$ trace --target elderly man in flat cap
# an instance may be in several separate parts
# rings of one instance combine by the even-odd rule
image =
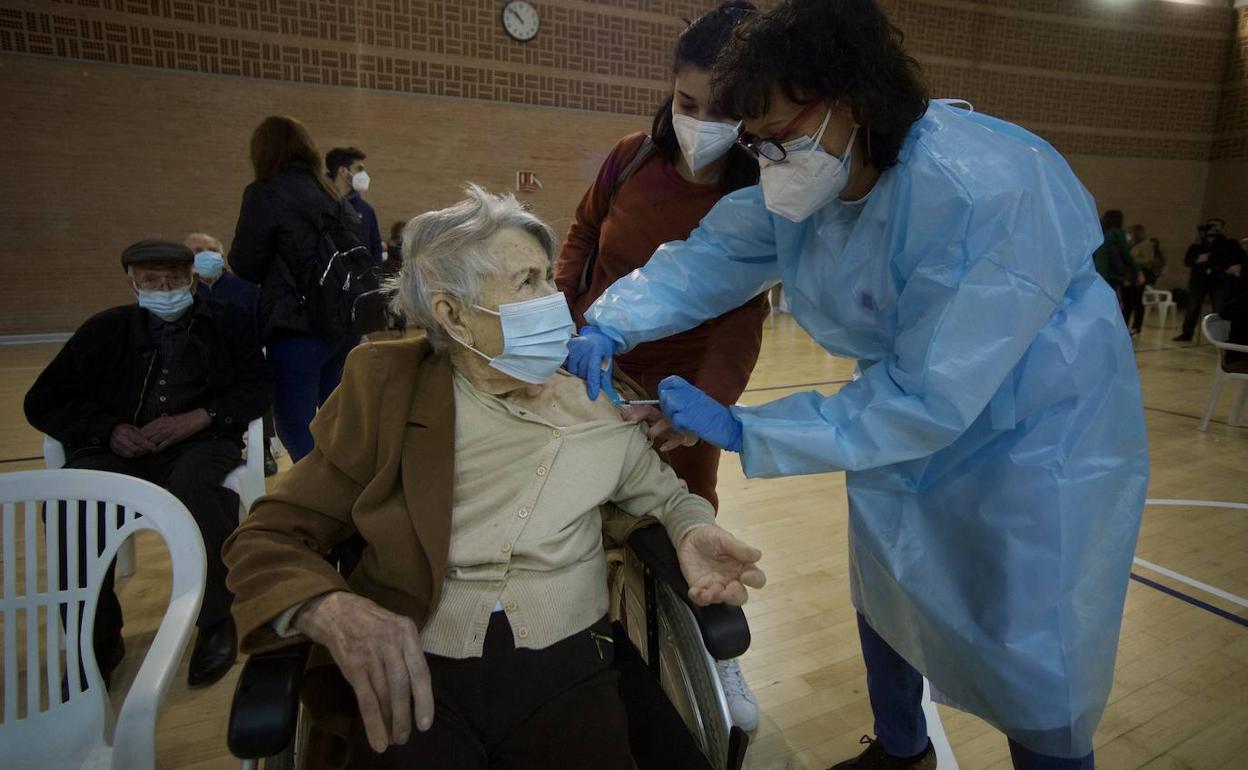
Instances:
[[[109,471],[142,478],[164,487],[184,503],[199,524],[207,555],[207,580],[189,674],[190,687],[208,686],[220,679],[235,662],[237,645],[220,548],[237,523],[238,496],[220,484],[239,463],[243,434],[249,422],[267,411],[272,397],[272,379],[250,319],[219,304],[194,296],[193,251],[180,243],[150,240],[134,243],[120,258],[138,302],[99,312],[83,324],[34,383],[24,402],[28,422],[64,445],[69,468]],[[124,656],[121,608],[113,588],[113,570],[110,566],[99,600],[94,629],[95,652],[106,681]],[[61,584],[67,583],[66,554],[61,554]],[[84,529],[88,519],[85,509],[78,512],[77,526]],[[79,553],[80,575],[85,573],[85,550]],[[63,532],[67,513],[61,510]]]

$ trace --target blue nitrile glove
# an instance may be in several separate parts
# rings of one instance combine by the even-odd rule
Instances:
[[[742,451],[743,433],[742,423],[724,406],[679,376],[669,376],[660,382],[658,394],[662,410],[676,430],[689,432],[718,447],[738,453]]]
[[[610,375],[616,343],[591,324],[580,328],[579,336],[573,338],[569,341],[567,358],[564,365],[566,369],[586,381],[588,395],[591,401],[597,400],[602,380],[610,381]]]

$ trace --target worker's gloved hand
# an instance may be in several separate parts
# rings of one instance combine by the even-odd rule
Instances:
[[[566,369],[586,381],[588,395],[591,401],[597,400],[603,378],[609,382],[611,369],[616,343],[591,324],[580,328],[579,336],[573,338],[569,341],[567,358],[564,365]]]
[[[659,388],[660,406],[676,430],[689,432],[720,448],[735,452],[742,452],[743,426],[730,410],[679,376],[670,376],[661,381]]]

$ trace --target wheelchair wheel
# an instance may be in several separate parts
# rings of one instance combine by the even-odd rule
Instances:
[[[680,715],[713,768],[728,768],[732,722],[725,695],[716,672],[715,662],[701,643],[701,634],[691,611],[666,585],[655,586],[658,612],[661,686]]]

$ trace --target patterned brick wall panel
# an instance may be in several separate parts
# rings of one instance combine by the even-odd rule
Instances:
[[[1216,161],[1248,159],[1248,7],[1237,10],[1235,39],[1228,56],[1219,108],[1216,133],[1212,143],[1211,158]]]
[[[1065,17],[1048,20],[1024,20],[1000,15],[985,7],[949,6],[914,0],[899,1],[894,20],[905,32],[910,52],[968,59],[1043,71],[1208,84],[1220,80],[1230,40],[1224,27],[1216,38],[1176,35],[1173,30],[1160,27],[1146,31],[1134,28],[1110,28],[1073,23]]]

